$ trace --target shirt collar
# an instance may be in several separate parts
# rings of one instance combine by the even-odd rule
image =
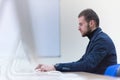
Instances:
[[[102,29],[98,27],[99,28],[97,28],[88,35],[87,36],[89,39],[90,41],[94,35]]]

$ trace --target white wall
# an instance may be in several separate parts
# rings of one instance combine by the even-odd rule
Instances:
[[[77,17],[80,12],[84,9],[88,8],[92,8],[97,13],[100,18],[100,26],[103,30],[105,32],[111,37],[115,44],[117,50],[118,60],[119,64],[120,62],[120,43],[119,39],[120,39],[119,35],[120,33],[119,29],[120,9],[119,5],[120,1],[118,0],[60,0],[60,5],[61,11],[60,9],[61,25],[60,23],[61,29],[61,55],[63,55],[59,58],[53,58],[41,59],[40,62],[47,63],[49,62],[53,63],[60,62],[68,62],[77,60],[84,54],[87,44],[89,40],[86,38],[82,38],[81,35],[77,29],[78,29],[78,22]]]

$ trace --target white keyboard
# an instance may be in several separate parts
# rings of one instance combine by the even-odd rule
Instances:
[[[44,72],[37,72],[39,71],[35,72],[35,74],[41,76],[39,75],[43,75],[54,76],[58,76],[62,75],[62,73],[58,71],[54,71]]]
[[[11,72],[16,75],[20,75],[23,76],[21,75],[32,76],[61,76],[62,74],[63,73],[59,71],[55,71],[43,72],[32,70],[20,70],[22,71],[17,72],[19,71],[13,71]]]

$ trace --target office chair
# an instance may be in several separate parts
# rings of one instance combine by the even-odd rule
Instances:
[[[106,70],[104,74],[105,75],[115,77],[120,77],[120,64],[116,64],[116,65],[109,66]]]

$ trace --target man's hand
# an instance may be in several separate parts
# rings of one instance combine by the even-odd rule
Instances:
[[[50,65],[40,64],[34,69],[41,72],[54,71],[56,70],[54,66],[55,65]]]

